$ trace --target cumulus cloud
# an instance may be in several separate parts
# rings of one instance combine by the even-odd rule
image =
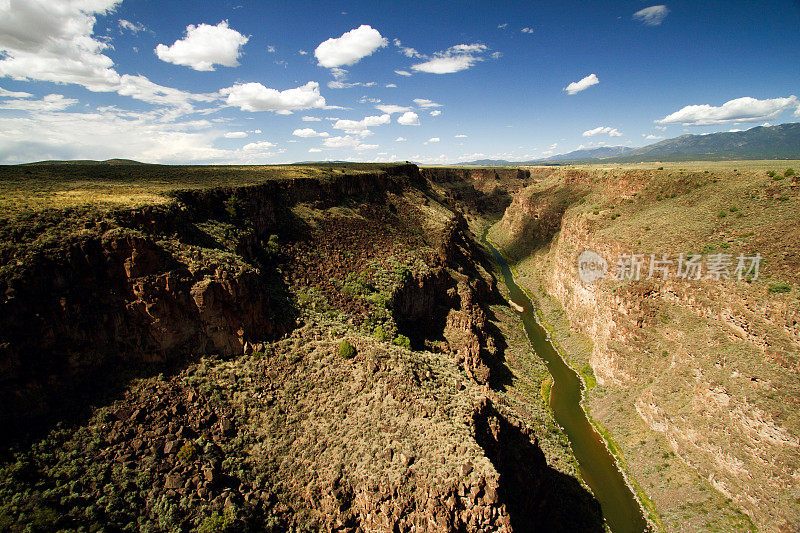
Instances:
[[[432,116],[437,116],[441,115],[442,112],[439,110],[434,110],[430,112],[431,117]]]
[[[311,128],[304,128],[300,129],[295,129],[291,135],[303,138],[323,137],[327,137],[330,135],[326,132],[318,132]]]
[[[157,56],[163,61],[192,68],[199,71],[214,71],[214,65],[233,67],[239,66],[238,59],[241,54],[241,47],[248,42],[249,38],[230,28],[227,19],[214,26],[205,24],[187,26],[185,38],[175,41],[170,47],[159,43],[155,50]]]
[[[243,146],[242,150],[246,152],[265,152],[277,145],[268,141],[259,141],[257,142],[249,143]]]
[[[387,83],[386,85],[385,83],[385,88],[397,88],[397,85],[393,83]]]
[[[304,116],[300,119],[303,121],[308,122],[317,122],[322,120],[321,118],[310,116]]]
[[[383,38],[379,31],[368,25],[361,25],[360,27],[349,31],[337,38],[331,38],[323,42],[316,48],[314,53],[319,65],[328,68],[334,68],[354,65],[363,58],[372,54],[377,50],[388,45],[387,39]]]
[[[62,95],[58,94],[50,94],[45,96],[40,100],[32,100],[27,97],[24,99],[16,99],[0,102],[0,109],[32,111],[61,111],[73,105],[79,103],[77,99],[66,98]]]
[[[432,137],[434,138],[430,138],[425,144],[433,143],[437,143],[440,142],[440,138],[436,137]]]
[[[476,44],[461,44],[453,46],[443,51],[434,53],[431,57],[424,56],[428,61],[412,65],[410,69],[420,72],[436,74],[447,74],[462,71],[468,69],[478,62],[483,61],[482,55],[489,49],[486,45],[474,43]]]
[[[330,137],[323,141],[323,146],[330,148],[351,148],[357,150],[364,150],[377,149],[379,145],[371,144],[363,144],[361,138],[349,135],[342,136]]]
[[[525,27],[521,29],[522,34],[523,33],[532,34],[534,31],[532,27]]]
[[[411,111],[407,111],[397,118],[397,122],[402,125],[409,126],[416,126],[420,125],[418,114]]]
[[[311,148],[307,151],[310,153],[318,153],[323,151],[319,148]]]
[[[240,131],[236,131],[234,132],[228,132],[224,134],[224,137],[230,139],[245,138],[248,136],[247,132]]]
[[[565,91],[569,94],[572,95],[576,94],[594,85],[599,84],[599,80],[595,73],[589,75],[576,82],[573,82],[563,89]]]
[[[405,142],[407,139],[401,136],[402,137],[397,137],[395,140],[395,142]]]
[[[607,134],[612,137],[618,137],[623,135],[616,129],[607,126],[605,127],[600,126],[593,129],[585,131],[581,134],[585,137],[589,137],[603,134]]]
[[[661,24],[667,16],[670,10],[664,5],[654,5],[656,6],[651,6],[638,11],[633,14],[633,19],[637,20],[648,26],[656,26]]]
[[[404,70],[395,70],[394,72],[399,75],[408,77],[413,75],[409,72]]]
[[[467,135],[463,134],[459,134],[455,135],[455,138],[467,138]]]
[[[113,61],[102,52],[110,47],[106,42],[93,36],[93,28],[96,20],[95,15],[105,15],[113,11],[120,0],[90,0],[76,1],[54,0],[7,0],[0,2],[0,77],[6,76],[19,80],[31,80],[80,85],[93,92],[117,92],[149,103],[179,107],[186,111],[192,110],[192,102],[207,102],[216,99],[211,95],[194,94],[155,84],[142,75],[120,75],[113,67]]]
[[[222,96],[226,96],[226,101],[228,105],[239,107],[241,110],[254,112],[261,111],[271,111],[285,114],[300,110],[325,107],[325,99],[319,94],[319,84],[315,82],[309,82],[302,86],[282,91],[266,87],[260,83],[250,82],[222,89],[219,91]]]
[[[368,128],[381,125],[388,124],[392,121],[389,114],[384,114],[377,116],[368,116],[359,121],[346,119],[340,119],[335,122],[332,127],[336,129],[344,130],[347,134],[358,134],[360,135],[369,134]]]
[[[657,121],[662,124],[679,123],[686,125],[703,125],[720,124],[729,122],[750,121],[759,121],[773,119],[785,111],[798,108],[799,103],[795,94],[788,97],[761,100],[751,97],[744,97],[731,100],[720,106],[712,106],[707,104],[699,105],[689,105]]]
[[[386,114],[403,113],[411,110],[410,107],[401,106],[392,104],[383,104],[381,105],[376,105],[375,108]]]
[[[657,140],[662,139],[665,137],[652,134],[643,135],[646,140]]]
[[[428,108],[441,107],[441,105],[431,100],[427,99],[416,98],[413,101],[418,107],[423,108]]]

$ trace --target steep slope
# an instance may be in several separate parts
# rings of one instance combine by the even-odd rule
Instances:
[[[163,174],[150,187],[159,200],[143,206],[94,205],[52,209],[52,199],[42,196],[37,210],[4,211],[0,311],[4,442],[0,467],[0,529],[110,527],[133,530],[524,531],[532,529],[602,531],[598,503],[577,479],[566,447],[536,394],[529,400],[504,394],[504,358],[516,354],[516,323],[468,226],[469,202],[456,211],[441,187],[410,165],[384,167],[291,168],[292,178],[253,178],[265,169],[241,169],[243,186],[198,185],[188,189],[165,188]],[[66,191],[86,187],[86,179],[55,170]],[[487,175],[459,188],[477,192]],[[501,177],[522,186],[526,174]],[[235,179],[235,171],[224,169],[224,183]],[[206,176],[207,169],[177,171]]]
[[[783,170],[766,163],[736,164],[737,169],[715,165],[704,171],[698,162],[690,172],[675,165],[653,168],[561,170],[518,193],[502,219],[489,234],[517,262],[518,280],[539,299],[543,320],[551,324],[553,337],[590,386],[586,401],[594,418],[610,436],[628,470],[654,502],[668,530],[747,530],[750,526],[744,512],[761,531],[794,531],[800,522],[796,479],[799,474],[800,419],[797,415],[797,399],[800,395],[800,344],[797,290],[798,256],[791,250],[800,238],[795,221],[798,201],[796,181],[782,179]],[[732,257],[728,277],[717,277],[704,269],[699,280],[676,277],[678,254],[702,254],[705,269],[717,258]],[[593,283],[583,282],[578,272],[578,256],[587,249],[599,254],[607,263],[609,275]],[[749,257],[762,255],[760,276],[739,280],[734,271],[739,253]],[[616,279],[621,259],[640,253],[642,276]],[[673,261],[670,276],[649,275],[650,253],[660,260],[665,253]]]

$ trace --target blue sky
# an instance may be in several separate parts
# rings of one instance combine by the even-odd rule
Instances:
[[[313,160],[403,161],[447,163],[483,158],[525,160],[601,145],[639,146],[681,134],[725,131],[800,120],[800,47],[796,38],[800,23],[800,5],[797,1],[775,2],[554,2],[217,2],[134,0],[0,0],[0,163],[16,163],[47,159],[101,159],[120,157],[160,163],[276,163]]]

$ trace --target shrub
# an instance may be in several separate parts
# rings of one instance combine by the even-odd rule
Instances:
[[[403,335],[398,335],[393,341],[394,345],[402,347],[406,349],[411,350],[411,346],[410,339]]]
[[[356,353],[356,349],[348,340],[344,339],[339,345],[338,351],[340,356],[349,359],[354,357]]]
[[[193,460],[197,457],[198,453],[198,448],[195,444],[191,443],[187,443],[181,447],[177,454],[178,460],[185,462],[189,462]]]
[[[716,215],[720,218],[725,218],[727,216],[727,212],[723,210]]]
[[[375,339],[379,341],[384,342],[388,340],[388,336],[385,331],[381,325],[378,325],[374,330],[373,335]]]
[[[664,170],[664,167],[662,166],[657,168],[659,169],[657,170]]]
[[[233,525],[235,521],[235,511],[231,505],[226,506],[222,515],[217,512],[215,512],[210,516],[204,519],[198,528],[198,533],[220,533],[228,531]]]
[[[771,170],[767,172],[767,176],[770,177],[774,177],[776,173],[772,170]]]
[[[236,219],[239,215],[239,210],[241,203],[238,197],[233,195],[224,201],[224,207],[226,212],[231,219]]]
[[[738,208],[735,206],[731,206],[729,209],[730,212],[734,212],[734,213],[738,211]]]
[[[795,170],[792,168],[788,168],[784,173],[784,177],[791,177],[795,175]]]
[[[774,283],[769,284],[768,291],[771,293],[787,293],[791,291],[792,287],[791,285],[784,282]]]

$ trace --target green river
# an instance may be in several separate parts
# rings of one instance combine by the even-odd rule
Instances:
[[[546,332],[536,319],[534,306],[528,297],[515,283],[510,267],[500,253],[492,246],[487,243],[500,267],[512,300],[524,309],[519,313],[527,336],[534,351],[545,363],[553,379],[550,397],[550,404],[556,420],[566,433],[579,466],[580,473],[600,503],[605,520],[613,533],[640,533],[649,529],[638,502],[617,466],[615,459],[605,445],[603,438],[589,421],[581,404],[583,385],[576,372],[568,366],[550,342]]]

